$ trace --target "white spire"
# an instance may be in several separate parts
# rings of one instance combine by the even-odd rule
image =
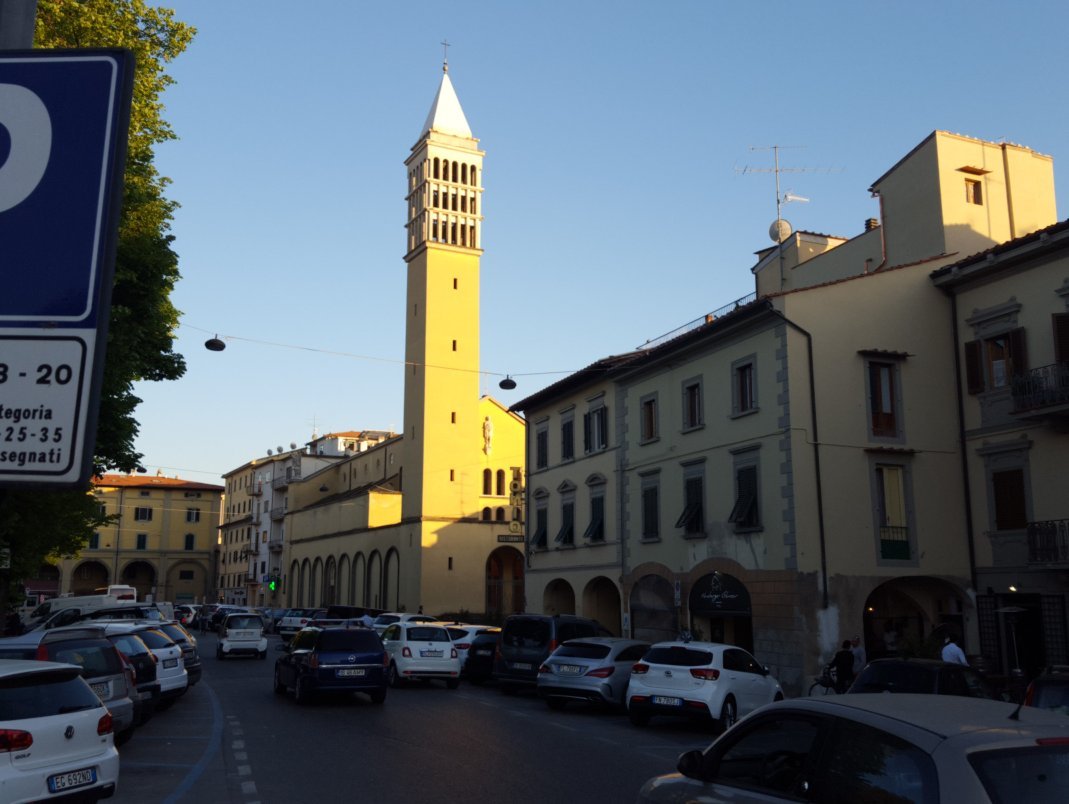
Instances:
[[[445,67],[439,88],[429,113],[421,131],[420,140],[431,130],[446,134],[467,138],[472,138],[472,133],[462,109]]]

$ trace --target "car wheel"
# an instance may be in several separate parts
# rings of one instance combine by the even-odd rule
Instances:
[[[388,685],[396,688],[401,686],[402,682],[397,670],[395,662],[391,662],[388,671]]]
[[[266,659],[266,655],[267,655],[266,651],[262,651],[257,654],[257,655],[260,660],[262,660]]]
[[[377,705],[381,704],[385,701],[387,694],[386,688],[369,693],[370,698],[372,703]]]
[[[278,668],[276,667],[274,671],[274,690],[276,694],[285,694],[287,689],[285,684],[281,680]]]
[[[446,685],[448,689],[453,690],[457,689],[459,686],[459,679],[450,678],[446,680]]]
[[[298,677],[296,682],[295,691],[295,699],[298,704],[306,704],[310,702],[311,696],[311,691],[308,684],[303,677]]]
[[[737,705],[733,697],[728,696],[723,703],[720,716],[718,722],[721,731],[725,731],[731,727],[737,720]]]
[[[566,702],[564,699],[556,697],[547,697],[546,702],[548,707],[553,710],[563,710],[566,706]]]
[[[774,697],[773,701],[775,702],[784,700],[784,696],[781,692],[777,692]]]
[[[114,745],[117,747],[121,746],[128,742],[133,735],[134,731],[133,726],[123,731],[114,734]]]
[[[629,713],[629,720],[633,725],[641,727],[647,726],[650,720],[650,715],[632,710]]]

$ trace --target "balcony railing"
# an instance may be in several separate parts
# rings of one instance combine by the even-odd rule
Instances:
[[[880,535],[881,558],[895,560],[909,560],[911,556],[909,538],[909,528],[901,526],[880,526]]]
[[[284,545],[282,541],[278,540],[273,540],[268,543],[268,550],[272,553],[280,553],[284,550]]]
[[[1028,545],[1028,563],[1069,563],[1069,520],[1062,519],[1028,523],[1027,531]]]
[[[278,506],[270,509],[270,517],[272,521],[279,521],[283,520],[287,509],[283,506]]]
[[[254,482],[247,488],[247,492],[249,496],[257,497],[262,495],[263,491],[262,484],[261,482]]]
[[[1031,370],[1025,375],[1014,377],[1012,385],[1012,393],[1015,412],[1031,412],[1046,408],[1069,405],[1069,364],[1052,364]]]

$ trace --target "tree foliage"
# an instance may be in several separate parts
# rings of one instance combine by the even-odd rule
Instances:
[[[185,50],[196,30],[175,19],[173,10],[149,6],[144,0],[37,0],[34,48],[88,48],[117,47],[132,50],[136,61],[124,190],[96,445],[93,451],[96,474],[109,470],[136,471],[142,456],[133,447],[139,429],[134,413],[141,400],[132,392],[136,381],[176,380],[186,371],[183,357],[174,351],[173,335],[180,314],[169,298],[180,276],[170,228],[176,203],[164,195],[169,182],[154,166],[154,147],[176,137],[163,115],[162,93],[173,82],[165,66]],[[33,576],[42,560],[77,553],[100,523],[97,505],[85,490],[68,492],[0,491],[0,541],[12,545],[12,578]]]

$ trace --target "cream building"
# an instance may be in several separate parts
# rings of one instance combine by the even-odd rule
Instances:
[[[284,585],[287,602],[293,605],[349,604],[379,609],[423,610],[436,613],[478,613],[492,619],[524,608],[523,506],[524,428],[522,419],[489,397],[480,397],[479,346],[479,270],[482,236],[482,153],[466,119],[448,74],[444,74],[419,138],[405,163],[407,208],[405,263],[407,267],[404,433],[311,475],[291,489]]]
[[[863,636],[870,657],[892,652],[921,652],[948,630],[965,637],[966,651],[980,653],[969,516],[969,480],[962,474],[952,300],[933,286],[931,272],[971,253],[1050,225],[1055,214],[1051,160],[1027,149],[935,131],[872,185],[884,219],[866,221],[863,233],[852,239],[800,232],[761,252],[754,270],[757,291],[632,354],[614,359],[599,372],[582,371],[514,405],[532,424],[527,447],[535,455],[539,426],[552,435],[563,428],[567,411],[596,397],[610,400],[609,463],[596,469],[609,479],[605,505],[614,510],[616,529],[606,534],[619,563],[610,570],[600,544],[569,550],[541,539],[536,517],[528,521],[529,609],[567,610],[620,623],[623,632],[652,639],[673,638],[680,630],[749,647],[796,694],[847,637]],[[530,509],[546,509],[550,536],[571,492],[593,474],[578,462],[569,467],[550,451],[546,465],[531,467],[527,485]],[[616,621],[603,614],[612,592],[620,602]]]
[[[222,486],[183,480],[177,477],[107,474],[93,480],[93,492],[99,501],[103,513],[118,517],[113,524],[103,527],[91,537],[88,544],[77,557],[59,561],[58,593],[89,594],[112,583],[135,586],[140,600],[149,599],[179,603],[203,602],[211,599],[214,587],[215,550],[224,490]]]

